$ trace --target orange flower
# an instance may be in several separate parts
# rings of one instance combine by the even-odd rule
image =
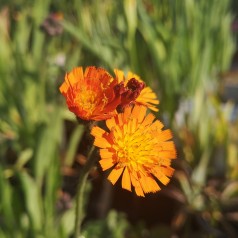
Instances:
[[[150,87],[143,87],[143,88],[138,96],[135,100],[134,102],[135,104],[147,106],[149,108],[154,111],[158,111],[158,109],[154,106],[159,104],[159,100],[158,100],[156,95],[152,90]],[[133,79],[134,79],[139,82],[143,82],[138,75],[135,74],[129,71],[127,77],[125,77],[123,72],[121,70],[115,69],[114,71],[118,82],[123,82],[127,85],[130,80]]]
[[[104,120],[109,118],[116,114],[116,109],[120,102],[120,95],[115,95],[114,88],[117,84],[117,80],[112,78],[112,77],[108,72],[101,68],[97,68],[92,66],[86,68],[83,74],[83,68],[81,67],[74,68],[71,72],[66,74],[64,83],[60,86],[60,92],[65,96],[66,100],[69,110],[76,114],[75,115],[83,120],[96,120],[94,121]]]
[[[131,185],[134,187],[135,191],[138,196],[144,196],[145,193],[156,192],[160,190],[160,187],[157,182],[158,181],[165,185],[167,185],[174,171],[174,169],[170,167],[171,163],[171,160],[176,158],[176,152],[174,144],[170,139],[172,139],[172,135],[170,130],[162,130],[163,125],[160,121],[156,120],[153,114],[146,115],[147,107],[135,104],[134,108],[130,107],[126,107],[123,113],[121,113],[110,119],[106,120],[106,125],[110,131],[107,132],[99,127],[93,127],[91,133],[95,138],[94,145],[100,148],[100,156],[101,158],[99,162],[103,170],[112,169],[108,177],[108,178],[114,185],[122,174],[122,188],[131,191]]]

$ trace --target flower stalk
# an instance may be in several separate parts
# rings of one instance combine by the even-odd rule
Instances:
[[[88,155],[86,164],[85,164],[80,173],[78,182],[76,198],[75,223],[74,238],[78,238],[80,236],[81,230],[81,226],[84,215],[83,207],[84,203],[85,187],[87,178],[89,173],[91,169],[94,165],[96,161],[97,158],[94,154],[95,147],[93,145],[90,150]]]

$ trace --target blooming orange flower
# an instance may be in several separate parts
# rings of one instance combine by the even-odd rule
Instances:
[[[135,105],[134,108],[130,107],[126,107],[123,113],[121,113],[110,119],[106,120],[106,124],[110,132],[108,132],[96,126],[92,128],[91,134],[95,137],[94,145],[100,148],[100,156],[101,158],[99,162],[103,170],[112,169],[108,177],[108,178],[114,185],[122,174],[122,188],[131,191],[131,185],[134,187],[135,191],[138,196],[144,196],[145,193],[156,192],[160,190],[160,187],[157,182],[158,181],[165,185],[167,185],[174,171],[174,169],[170,167],[171,163],[171,160],[176,158],[176,152],[174,144],[170,139],[172,139],[172,135],[170,130],[162,130],[163,125],[160,121],[156,120],[154,115],[150,113],[146,115],[147,107],[140,105]]]
[[[155,105],[157,105],[159,104],[159,100],[158,100],[156,95],[152,90],[150,87],[143,87],[143,88],[138,96],[135,100],[134,102],[135,104],[147,106],[149,108],[154,111],[158,111],[158,107],[157,109]],[[139,82],[143,82],[138,75],[135,74],[129,71],[127,77],[125,77],[123,72],[121,70],[115,69],[114,71],[118,82],[123,82],[127,85],[130,80],[133,79],[134,79]]]
[[[101,68],[97,68],[92,66],[86,68],[84,73],[82,67],[75,68],[70,72],[66,74],[64,83],[60,86],[60,92],[65,96],[66,100],[69,110],[73,112],[78,117],[84,120],[96,120],[94,121],[104,120],[109,118],[116,114],[116,109],[120,102],[121,101],[120,96],[115,94],[114,88],[117,84],[117,80],[112,78],[112,77],[108,72]]]

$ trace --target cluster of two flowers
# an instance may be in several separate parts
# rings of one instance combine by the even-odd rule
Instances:
[[[156,120],[152,113],[147,113],[147,108],[154,111],[158,111],[156,106],[159,102],[156,97],[156,95],[149,87],[145,87],[145,83],[136,74],[129,72],[126,78],[121,70],[115,69],[115,77],[113,77],[104,69],[92,66],[86,68],[84,72],[82,67],[75,68],[65,76],[65,80],[59,89],[66,99],[69,110],[82,120],[105,121],[108,131],[96,126],[92,128],[91,135],[95,137],[94,145],[100,148],[100,164],[103,170],[112,169],[108,178],[114,185],[122,174],[122,187],[132,192],[132,185],[137,196],[143,196],[147,193],[160,191],[159,180],[163,185],[167,185],[174,171],[171,165],[171,160],[176,158],[176,150],[172,138],[171,130],[163,130],[163,125],[160,121]]]

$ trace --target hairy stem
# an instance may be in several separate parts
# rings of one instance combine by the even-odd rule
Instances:
[[[76,211],[75,223],[74,238],[79,238],[79,237],[81,230],[81,225],[84,215],[83,207],[84,203],[85,187],[87,178],[90,170],[94,165],[96,161],[96,156],[93,156],[95,147],[93,146],[92,146],[88,155],[86,164],[85,164],[80,173],[77,190],[76,201]]]

